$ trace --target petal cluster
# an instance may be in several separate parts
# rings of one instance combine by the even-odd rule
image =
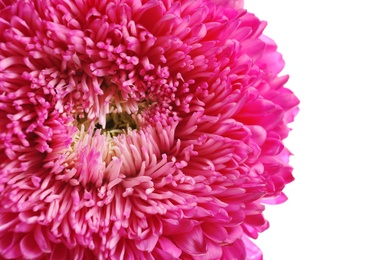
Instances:
[[[285,65],[274,42],[262,34],[266,23],[242,9],[243,1],[197,0],[115,0],[107,1],[89,0],[2,0],[0,4],[0,116],[0,256],[4,258],[51,259],[243,259],[251,255],[261,258],[260,250],[254,248],[249,239],[268,228],[268,222],[263,218],[264,203],[280,203],[286,198],[282,192],[285,185],[293,180],[292,169],[288,163],[290,153],[282,144],[290,130],[287,125],[296,115],[299,101],[291,91],[284,86],[289,76],[278,76]]]

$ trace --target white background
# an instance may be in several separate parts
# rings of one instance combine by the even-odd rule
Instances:
[[[291,75],[287,86],[294,91],[301,101],[300,112],[291,126],[293,130],[285,143],[294,154],[291,160],[296,180],[284,188],[289,200],[283,204],[267,207],[265,214],[271,225],[269,229],[260,235],[256,243],[261,247],[265,260],[364,260],[390,260],[390,151],[390,126],[389,122],[390,102],[390,9],[386,0],[355,1],[263,0],[246,0],[245,8],[269,23],[264,33],[275,40],[286,62],[284,73]]]

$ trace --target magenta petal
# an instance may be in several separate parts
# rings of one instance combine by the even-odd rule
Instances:
[[[264,35],[261,35],[260,38],[266,45],[263,56],[260,62],[256,63],[262,68],[265,69],[272,75],[277,75],[283,68],[285,64],[284,59],[283,61],[282,56],[280,53],[276,52],[277,47],[275,42],[270,38]]]
[[[13,233],[9,232],[10,233],[1,234],[0,237],[0,253],[3,254],[12,246],[13,242]]]
[[[181,221],[177,221],[179,222],[175,225],[169,224],[171,223],[166,223],[164,224],[164,228],[165,234],[169,235],[171,234],[184,233],[188,232],[194,228],[195,222],[195,221],[187,219],[182,219]]]
[[[42,252],[36,242],[33,233],[29,233],[21,240],[20,245],[20,249],[25,257],[31,259],[39,257],[41,254],[42,256]]]
[[[234,8],[237,9],[242,9],[244,5],[244,0],[210,0],[213,2],[218,5],[222,5],[228,7]]]
[[[228,235],[227,231],[226,230],[223,226],[216,224],[211,224],[213,223],[209,224],[202,225],[203,230],[204,234],[212,240],[218,243],[222,243],[223,242],[227,239]]]
[[[17,215],[13,213],[0,213],[0,232],[2,232],[18,222],[19,221]]]
[[[34,238],[37,244],[42,251],[42,252],[46,253],[50,253],[51,251],[50,244],[48,240],[47,236],[46,236],[42,233],[42,229],[41,226],[37,225],[35,228],[34,233]]]
[[[221,257],[223,253],[222,247],[219,245],[210,240],[206,239],[206,244],[207,250],[204,254],[195,256],[194,257],[195,260],[204,260],[217,259],[221,259]]]
[[[63,245],[62,244],[58,244],[54,246],[52,254],[50,256],[50,260],[67,260],[69,259],[69,255],[68,254],[69,250]]]
[[[171,254],[172,253],[163,249],[155,248],[154,252],[153,250],[153,255],[155,259],[166,259],[175,260],[179,260],[180,258]]]
[[[249,259],[254,260],[262,260],[263,258],[262,252],[261,251],[247,236],[243,236],[242,240],[245,245],[247,258],[249,260]]]
[[[159,236],[154,234],[149,236],[148,237],[141,240],[138,240],[135,242],[138,249],[142,251],[146,251],[150,253],[154,248],[159,238]]]
[[[21,257],[22,256],[22,252],[19,245],[20,241],[20,234],[14,233],[9,233],[4,236],[1,236],[0,249],[0,253],[7,259],[17,259]],[[7,242],[4,245],[3,242]]]
[[[224,259],[247,259],[246,256],[247,253],[245,245],[242,239],[237,239],[232,245],[224,246],[223,249],[223,253]]]
[[[281,194],[275,197],[272,197],[262,198],[261,201],[263,203],[272,205],[284,203],[288,199],[286,195],[283,193],[281,193]]]
[[[172,241],[164,237],[160,237],[159,240],[160,247],[168,254],[172,257],[177,258],[181,256],[182,250],[175,245]]]
[[[226,229],[230,232],[229,233],[227,240],[226,238],[226,243],[230,243],[228,244],[235,242],[237,240],[241,239],[241,238],[243,234],[243,230],[241,226],[239,225],[237,225],[237,226],[229,228]]]
[[[180,248],[185,252],[188,254],[193,255],[201,255],[206,253],[207,251],[207,246],[205,241],[203,232],[200,226],[196,226],[189,233],[181,234],[174,236],[174,240],[178,246]]]

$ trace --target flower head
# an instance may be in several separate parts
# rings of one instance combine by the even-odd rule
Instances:
[[[253,250],[248,237],[254,238],[269,226],[263,216],[264,202],[282,202],[285,198],[282,192],[285,184],[293,180],[288,160],[290,153],[282,143],[289,133],[288,123],[292,121],[297,111],[298,99],[284,85],[289,77],[278,75],[284,64],[274,42],[261,33],[267,24],[242,9],[242,1],[200,0],[114,0],[110,1],[30,0],[2,0],[0,6],[0,150],[0,256],[7,258],[126,259],[242,259]]]

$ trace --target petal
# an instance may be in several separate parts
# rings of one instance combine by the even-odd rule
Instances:
[[[272,205],[284,203],[288,198],[287,197],[284,193],[281,193],[281,194],[275,197],[266,198],[262,198],[261,201],[263,203]]]
[[[182,254],[182,250],[175,245],[171,240],[164,237],[160,237],[158,242],[162,249],[168,254],[175,258],[177,258]]]
[[[238,239],[231,245],[225,246],[221,249],[223,249],[223,259],[247,259],[246,256],[246,248],[244,242],[243,243],[242,239]]]
[[[37,244],[41,250],[45,253],[50,253],[51,251],[50,245],[46,236],[42,233],[42,229],[40,225],[38,225],[35,227],[34,234],[34,238]]]
[[[50,260],[66,260],[71,258],[68,255],[69,250],[63,245],[62,244],[58,244],[54,246],[52,254],[50,256]]]
[[[238,9],[242,9],[244,5],[244,0],[211,0],[217,5],[219,5],[232,8]]]
[[[228,235],[227,230],[222,226],[217,224],[211,223],[207,223],[209,224],[203,224],[202,226],[204,234],[209,238],[215,242],[220,243],[224,242],[227,239]]]
[[[263,258],[262,252],[261,251],[247,236],[243,236],[242,241],[244,242],[246,250],[247,259],[256,260],[262,260]]]
[[[1,237],[0,248],[0,253],[1,253],[3,257],[10,259],[17,259],[22,257],[22,253],[19,246],[21,235],[17,233],[9,233],[6,235]],[[3,242],[7,242],[4,245]]]
[[[29,259],[33,259],[38,257],[43,254],[36,242],[33,233],[29,233],[21,240],[20,245],[20,249],[24,256],[25,257]]]
[[[193,255],[201,255],[206,253],[207,251],[207,246],[204,239],[204,235],[201,227],[200,226],[196,226],[188,233],[175,235],[174,240],[178,247],[188,254]]]
[[[195,221],[187,219],[183,219],[179,221],[177,225],[171,224],[173,223],[167,223],[169,222],[164,223],[164,234],[167,235],[182,233],[186,233],[191,231],[194,227],[195,223]]]
[[[242,226],[238,225],[237,226],[229,228],[227,228],[227,229],[229,233],[227,240],[226,238],[226,243],[232,243],[236,241],[237,240],[241,239],[241,238],[243,234]]]
[[[2,232],[18,222],[19,222],[19,220],[17,216],[17,214],[11,213],[1,213],[0,216],[0,232]]]
[[[158,240],[159,236],[154,234],[152,235],[151,235],[146,238],[139,240],[135,241],[136,246],[139,250],[143,251],[152,252]]]
[[[221,246],[208,239],[205,239],[206,243],[207,250],[206,253],[198,256],[194,256],[192,257],[196,260],[204,260],[217,259],[221,259],[221,257],[223,253]]]

